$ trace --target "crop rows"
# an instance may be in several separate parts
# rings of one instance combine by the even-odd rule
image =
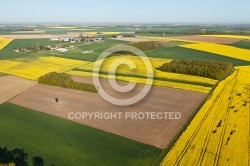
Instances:
[[[249,82],[249,75],[250,67],[240,67],[229,77],[220,83],[213,93],[211,97],[203,106],[192,121],[188,127],[175,144],[162,162],[162,165],[247,165],[248,161],[247,152],[248,154],[249,136],[249,100],[250,88],[247,89]]]

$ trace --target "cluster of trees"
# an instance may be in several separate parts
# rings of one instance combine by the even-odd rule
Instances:
[[[170,72],[184,74],[198,76],[210,78],[220,80],[225,78],[232,70],[232,64],[227,62],[214,61],[210,61],[182,60],[174,60],[169,63],[165,63],[160,67],[156,69],[166,72]]]
[[[153,41],[148,41],[144,42],[139,42],[131,43],[130,45],[135,47],[143,51],[148,51],[161,48],[166,47],[166,43],[165,42]]]
[[[44,84],[66,88],[78,90],[91,92],[96,93],[97,93],[97,90],[95,86],[91,84],[86,83],[76,82],[72,79],[70,75],[65,73],[60,73],[52,72],[40,77],[38,81],[39,83]]]
[[[41,43],[37,43],[37,44],[33,46],[29,46],[25,48],[19,49],[19,52],[26,53],[36,52],[40,51],[44,51],[51,50],[51,48],[47,46],[43,46],[39,44]]]
[[[78,42],[90,42],[99,41],[103,38],[97,37],[87,36],[83,36],[82,32],[79,36],[78,40],[75,41]],[[96,34],[100,33],[102,32],[99,32]]]
[[[130,34],[124,34],[123,37],[136,37],[136,35],[132,33]]]
[[[148,41],[144,42],[136,42],[129,44],[129,45],[137,48],[142,51],[148,51],[162,48],[166,47],[166,43],[165,42],[153,41]],[[117,49],[109,50],[109,52],[116,54],[134,54],[134,53],[127,51],[120,51],[119,48],[115,48]]]
[[[4,148],[0,148],[0,165],[10,165],[12,164],[16,166],[28,166],[27,157],[28,159],[28,154],[26,153],[21,149],[16,148],[13,150],[8,150],[5,146]],[[44,165],[44,161],[41,156],[37,156],[39,157],[33,157],[33,166],[42,166]]]

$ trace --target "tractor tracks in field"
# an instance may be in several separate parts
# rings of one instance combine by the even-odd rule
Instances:
[[[179,165],[180,162],[186,153],[194,139],[202,126],[206,120],[207,118],[210,114],[216,102],[213,102],[213,103],[209,108],[205,115],[203,117],[201,121],[195,130],[191,137],[188,141],[185,147],[178,158],[174,165]],[[216,101],[220,99],[223,94],[224,91],[228,85],[230,83],[234,80],[236,79],[236,81],[233,88],[233,90],[237,81],[238,71],[237,69],[236,73],[237,72],[233,78],[227,82],[225,84],[216,97],[214,101]],[[205,150],[204,149],[201,155],[202,156],[204,156],[205,152]],[[225,130],[225,125],[227,124],[224,124],[223,129],[224,129],[222,132]],[[200,156],[198,162],[200,162],[202,161],[202,157],[200,161]],[[211,127],[213,124],[214,123],[211,123]],[[205,143],[205,147],[207,144],[208,143]],[[229,105],[228,108],[230,107]],[[224,138],[224,133],[223,136]],[[230,102],[231,104],[231,101]],[[208,132],[209,134],[209,131]],[[208,139],[207,140],[208,142]],[[218,153],[218,150],[217,151]]]
[[[223,125],[222,135],[221,135],[217,151],[216,152],[215,160],[214,165],[218,165],[219,163],[219,159],[221,151],[222,145],[224,141],[226,129],[227,127],[228,119],[231,107],[233,100],[233,95],[235,91],[235,89],[237,82],[238,75],[239,71],[237,70],[236,76],[233,78],[235,82],[234,82],[230,96],[230,100],[229,105],[228,105],[226,114]]]
[[[220,139],[218,146],[220,146],[221,148],[223,141],[227,124],[228,120],[229,113],[230,109],[233,99],[233,95],[235,88],[235,86],[237,82],[238,75],[238,71],[237,69],[235,76],[229,81],[227,85],[224,85],[224,87],[223,91],[220,92],[224,93],[223,92],[230,82],[235,81],[233,85],[232,90],[230,94],[230,99],[228,107],[227,105],[226,115],[223,121],[223,125],[221,133],[223,135]],[[219,109],[217,107],[217,109],[214,115],[213,121],[210,126],[208,132],[207,130],[207,135],[204,143],[203,148],[200,155],[199,156],[198,162],[194,165],[201,165],[204,158],[205,152],[206,154],[207,147],[211,133],[211,130],[214,125],[217,114],[218,115],[217,113]],[[221,97],[220,100],[221,102]],[[216,153],[218,150],[217,148],[217,150]],[[216,154],[217,156],[217,153]]]

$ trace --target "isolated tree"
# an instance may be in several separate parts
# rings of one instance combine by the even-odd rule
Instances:
[[[79,36],[80,39],[83,38],[83,34],[81,33]]]

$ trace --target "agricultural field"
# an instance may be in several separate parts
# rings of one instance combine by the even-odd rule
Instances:
[[[1,93],[0,100],[0,104],[1,104],[7,101],[12,98],[28,89],[33,86],[37,84],[37,82],[33,81],[31,81],[24,79],[13,76],[5,76],[0,74],[0,95]]]
[[[234,58],[226,56],[221,56],[221,55],[209,52],[205,52],[200,50],[197,50],[181,47],[186,45],[177,45],[179,46],[174,46],[169,48],[165,48],[157,50],[153,50],[145,53],[149,57],[157,58],[176,59],[195,60],[206,60],[223,61],[232,63],[235,66],[240,66],[249,65],[249,62],[247,61]]]
[[[211,43],[226,44],[230,44],[241,40],[243,39],[233,38],[225,38],[213,36],[209,36],[193,35],[176,35],[178,36],[172,35],[168,36],[168,35],[165,37],[161,37],[147,36],[143,36],[142,39],[154,40],[165,41],[177,41],[181,42],[196,43]]]
[[[167,165],[247,165],[249,161],[248,157],[249,145],[250,65],[249,36],[229,35],[201,35],[203,34],[236,33],[238,28],[193,26],[182,25],[178,26],[144,25],[102,25],[98,26],[76,25],[36,25],[32,31],[26,30],[21,26],[10,26],[0,25],[0,147],[6,146],[10,149],[21,148],[31,156],[43,156],[46,165],[115,165]],[[121,44],[131,45],[143,49],[152,65],[154,78],[151,90],[144,99],[133,105],[122,107],[106,102],[99,94],[79,90],[76,85],[83,84],[90,84],[98,91],[98,87],[94,87],[92,78],[98,76],[93,71],[95,65],[100,65],[99,75],[101,84],[107,93],[120,99],[131,98],[140,92],[146,84],[147,68],[138,56],[130,53],[118,52],[112,53],[108,58],[97,61],[98,56],[109,48]],[[121,112],[129,113],[152,112],[178,112],[182,115],[180,119],[127,119],[123,117],[119,119],[69,119],[69,113],[88,112],[92,113]],[[216,61],[229,62],[230,69],[223,73],[223,77],[199,77],[210,75],[205,73],[217,73],[205,65],[192,63],[176,67],[175,70],[159,70],[164,64],[168,66],[171,62],[178,62],[178,60],[206,61]],[[83,36],[102,37],[102,40],[77,42],[52,42],[49,38],[78,37],[82,33]],[[67,50],[65,53],[55,49],[47,50],[40,49],[36,52],[14,52],[15,49],[23,49],[38,44],[45,46],[51,46],[56,45]],[[61,77],[54,75],[59,81],[58,87],[54,86],[56,82],[51,81],[48,85],[38,84],[38,78],[50,72],[60,73]],[[130,82],[138,83],[133,90],[128,93],[122,94],[112,88],[113,84],[110,80],[116,80],[119,85],[126,85]],[[115,67],[121,62],[133,62],[137,68],[130,69],[126,64]],[[217,68],[211,62],[214,70],[224,70],[223,64]],[[154,47],[149,43],[158,43],[162,44],[158,47]],[[136,37],[127,37],[135,32]],[[32,165],[32,157],[27,159]],[[164,31],[169,32],[162,38]],[[196,77],[193,73],[199,73]],[[114,38],[122,35],[126,36]]]
[[[42,26],[40,27],[36,27],[40,30],[45,31],[45,34],[51,34],[56,35],[61,34],[66,34],[70,32],[79,32],[79,33],[83,32],[88,32],[90,36],[91,35],[93,34],[95,35],[99,32],[103,32],[103,35],[114,35],[119,34],[122,32],[127,32],[130,30],[127,28],[112,27],[101,26],[97,27],[93,26]]]
[[[183,40],[181,36],[176,38],[173,38],[176,36],[164,37],[154,37],[146,36],[142,36],[142,38],[153,40],[164,41],[176,41],[181,42],[196,43],[201,43],[203,42],[192,40],[191,38],[191,41],[188,37],[188,39],[184,38]]]
[[[203,165],[248,165],[249,161],[248,155],[249,149],[249,126],[250,84],[250,66],[243,66],[241,67],[237,67],[234,72],[217,86],[212,95],[206,102],[199,111],[190,124],[180,137],[161,163],[161,165]]]
[[[209,52],[220,55],[229,57],[246,61],[250,61],[250,50],[243,49],[230,46],[222,45],[218,44],[206,43],[200,43],[198,44],[193,44],[181,45],[181,47],[198,50],[202,51]]]
[[[37,44],[39,44],[43,46],[54,45],[61,43],[56,41],[51,41],[47,38],[44,39],[16,39],[11,42],[3,49],[1,50],[4,51],[12,51],[16,49],[20,49],[25,48],[29,46],[33,46]]]
[[[0,77],[6,76],[8,74],[0,73]]]
[[[241,39],[243,39],[250,40],[250,36],[246,36],[236,35],[201,35],[204,36],[215,37],[228,38]]]
[[[28,160],[29,164],[32,164],[32,160],[31,156],[36,155],[42,157],[47,165],[70,165],[79,166],[83,163],[87,165],[122,165],[126,166],[143,165],[152,165],[153,162],[162,150],[155,147],[147,145],[109,133],[60,118],[9,103],[0,104],[0,146],[7,146],[9,150],[18,147],[22,149],[29,154]]]
[[[250,40],[244,40],[230,44],[230,46],[234,46],[234,47],[246,49],[250,49]]]
[[[100,54],[101,53],[110,47],[114,46],[115,45],[128,43],[124,41],[119,41],[111,40],[107,39],[100,43],[93,43],[89,44],[77,43],[71,44],[73,43],[60,43],[61,47],[62,45],[66,46],[64,47],[75,46],[64,53],[56,51],[54,52],[48,51],[43,51],[35,53],[17,53],[12,51],[16,48],[25,48],[28,46],[33,46],[39,43],[44,46],[48,45],[52,46],[57,44],[60,42],[54,41],[49,41],[49,39],[14,39],[7,47],[0,51],[0,60],[9,60],[19,58],[35,58],[37,57],[46,55],[47,56],[53,56],[77,60],[89,61],[94,62]],[[93,52],[86,54],[82,53],[85,51],[89,51],[88,50],[94,51]]]
[[[119,41],[107,39],[103,41],[105,42],[98,43],[94,43],[83,45],[76,46],[68,51],[69,52],[61,53],[55,53],[47,52],[48,55],[53,56],[65,58],[71,59],[78,60],[86,61],[95,62],[99,55],[107,49],[113,46],[121,44],[125,44],[128,42],[123,41]],[[86,51],[93,51],[93,52],[85,54],[83,52]],[[38,53],[35,55],[41,55],[45,53],[43,53]]]
[[[79,67],[83,65],[89,63],[87,62],[81,61],[62,58],[49,56],[50,57],[41,57],[27,58],[20,58],[9,60],[0,60],[1,67],[0,70],[1,73],[9,74],[28,79],[32,80],[36,80],[41,76],[46,74],[50,72],[64,72],[69,70],[75,67],[79,66]]]
[[[0,50],[1,50],[6,46],[13,40],[11,39],[9,39],[0,37]]]
[[[122,38],[112,38],[112,40],[129,41],[127,42],[136,42],[151,41],[155,41],[152,39],[153,40],[145,38],[130,37],[124,37]]]
[[[232,38],[225,38],[213,36],[201,36],[197,35],[193,36],[189,35],[190,36],[171,36],[171,39],[181,40],[185,40],[189,41],[198,42],[215,43],[222,44],[230,44],[241,40],[242,39]]]
[[[73,29],[77,27],[73,26],[53,26],[51,27],[46,27],[46,28],[59,29]]]
[[[101,33],[103,35],[116,35],[122,33],[120,32],[87,32],[87,34],[94,35],[98,35],[96,34]]]
[[[113,56],[108,58],[104,60],[96,61],[98,62],[88,64],[78,68],[72,69],[74,70],[67,72],[70,74],[85,76],[92,76],[94,65],[101,65],[100,72],[102,78],[107,78],[108,72],[116,73],[114,74],[117,75],[112,78],[125,81],[131,81],[145,84],[147,76],[147,66],[145,66],[140,58],[136,56],[126,55],[120,56]],[[217,82],[217,80],[210,79],[201,77],[182,74],[179,74],[167,72],[163,72],[155,69],[166,63],[173,61],[171,59],[149,58],[153,68],[154,74],[154,80],[153,85],[159,86],[163,86],[181,89],[194,91],[199,92],[208,93]],[[128,61],[134,62],[136,66],[140,66],[140,68],[135,68],[131,70],[127,65],[121,65],[118,69],[114,70],[110,70],[111,65],[122,63],[122,61]]]
[[[202,101],[206,98],[207,94],[188,91],[177,89],[153,86],[146,98],[145,98],[137,104],[124,107],[114,105],[105,101],[99,94],[79,91],[63,88],[38,84],[10,100],[11,103],[59,117],[76,122],[80,124],[90,126],[128,138],[143,143],[163,149],[167,147],[171,141],[193,113],[199,106]],[[83,119],[69,118],[69,113],[86,112],[84,111],[99,112],[103,113],[108,112],[116,113],[117,112],[163,112],[181,112],[181,119],[176,120],[168,119],[132,119],[130,118],[126,119],[124,113],[121,118],[117,119],[91,119],[90,117],[86,117]],[[144,85],[139,84],[129,93],[122,94],[114,90],[109,84],[109,80],[101,79],[102,85],[107,92],[113,96],[126,99],[135,95],[143,89]],[[73,76],[74,81],[93,84],[92,78]],[[126,85],[126,82],[119,81],[119,84]],[[59,99],[59,103],[56,103],[55,98]]]

